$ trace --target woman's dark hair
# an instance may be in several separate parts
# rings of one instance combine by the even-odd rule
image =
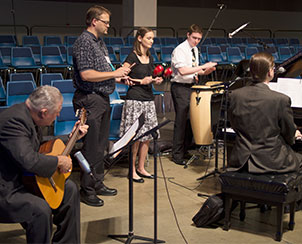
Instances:
[[[140,47],[140,41],[139,43],[138,38],[139,36],[143,38],[144,37],[146,33],[154,31],[150,28],[146,27],[140,27],[137,31],[134,42],[133,47],[133,48],[137,55],[141,56],[142,54]],[[151,56],[150,50],[147,51],[147,56]]]

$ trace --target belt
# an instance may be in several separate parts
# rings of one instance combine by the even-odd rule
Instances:
[[[80,89],[76,89],[80,92],[86,94],[95,94],[105,97],[109,97],[105,95],[104,94],[93,91],[87,91]]]
[[[193,83],[182,83],[174,82],[171,84],[175,84],[176,86],[176,84],[181,86],[190,87],[191,87],[195,84]]]

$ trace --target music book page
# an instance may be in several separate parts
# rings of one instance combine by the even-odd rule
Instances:
[[[302,81],[301,79],[289,78],[278,78],[277,83],[270,82],[269,85],[270,89],[273,90],[277,91],[286,95],[290,97],[292,102],[291,106],[294,107],[298,108],[302,108],[302,98],[301,94],[302,90]]]
[[[117,141],[112,147],[109,153],[109,154],[113,154],[112,157],[115,158],[118,156],[121,151],[136,135],[137,131],[139,127],[139,120],[137,119],[134,123],[124,135],[124,136]]]
[[[268,85],[271,90],[278,91],[278,83],[276,82],[269,82],[269,84]]]
[[[125,101],[122,99],[117,99],[110,101],[110,104],[123,104]]]

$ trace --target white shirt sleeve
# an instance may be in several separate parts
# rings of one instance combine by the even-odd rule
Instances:
[[[184,49],[178,48],[178,49],[176,48],[172,54],[172,58],[171,61],[174,67],[177,69],[179,68],[188,66],[188,63],[187,56],[189,56],[185,51]]]

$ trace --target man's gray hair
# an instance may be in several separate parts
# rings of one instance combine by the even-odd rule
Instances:
[[[45,86],[41,86],[35,89],[31,94],[27,100],[31,108],[37,111],[41,110],[41,109],[45,108],[52,112],[57,108],[59,102],[63,99],[62,95],[59,90],[55,87],[54,87],[46,85]]]

